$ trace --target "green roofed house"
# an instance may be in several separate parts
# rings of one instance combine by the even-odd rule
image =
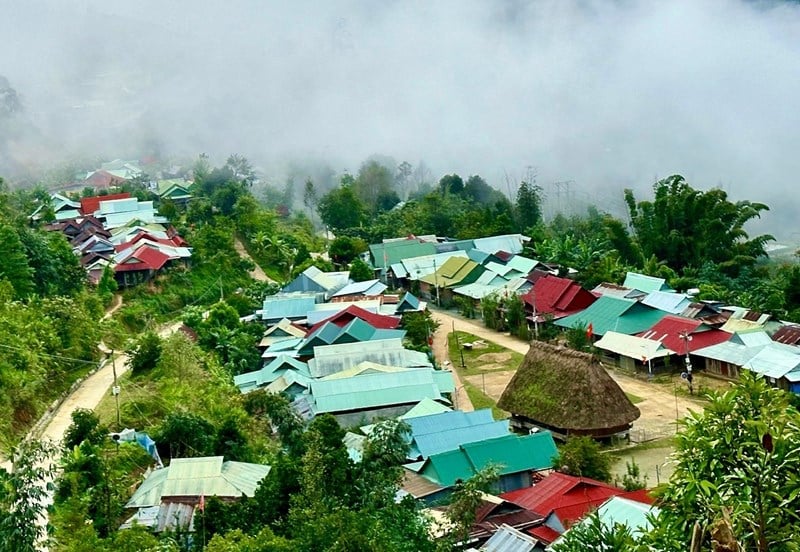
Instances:
[[[287,376],[291,373],[298,383],[304,380],[310,382],[311,376],[307,364],[296,359],[288,355],[280,355],[275,358],[266,364],[259,370],[245,373],[234,376],[234,383],[243,394],[248,393],[257,389],[264,388],[280,378]]]
[[[394,367],[380,369],[373,366],[356,366],[351,377],[337,377],[312,380],[309,395],[301,396],[295,403],[295,409],[307,418],[319,413],[331,413],[338,419],[341,425],[348,427],[382,418],[393,417],[404,414],[423,399],[431,399],[445,403],[450,403],[445,395],[453,392],[455,388],[452,372],[425,368],[412,368],[406,369]]]
[[[432,455],[426,459],[418,473],[425,478],[445,489],[453,487],[460,481],[465,481],[486,467],[492,465],[497,466],[500,477],[496,485],[501,493],[531,486],[533,473],[552,468],[552,459],[558,452],[551,433],[545,430],[528,435],[521,436],[513,434],[460,445],[457,449]]]
[[[156,193],[161,200],[170,200],[177,204],[184,205],[193,197],[190,190],[192,184],[184,179],[166,179],[157,181]]]
[[[671,292],[674,291],[666,283],[665,279],[645,275],[632,272],[627,272],[626,277],[622,285],[623,287],[637,290],[647,294],[652,292],[661,291]]]
[[[140,509],[134,517],[138,520],[149,517],[141,515],[144,508],[157,514],[149,516],[160,529],[186,529],[190,527],[195,508],[199,505],[201,500],[214,496],[226,501],[238,500],[242,496],[253,497],[258,486],[262,479],[267,476],[271,468],[267,465],[228,461],[224,461],[222,456],[192,458],[174,458],[167,467],[151,471],[124,507]],[[174,510],[174,503],[189,506],[176,512],[175,520],[165,515],[168,510]]]
[[[617,298],[604,295],[584,310],[569,316],[553,321],[555,325],[566,329],[580,327],[591,331],[592,336],[602,336],[608,331],[631,335],[639,333],[650,328],[666,316],[667,312],[651,308],[634,300]]]
[[[361,342],[377,340],[396,339],[402,339],[406,334],[406,330],[376,328],[360,318],[355,318],[342,327],[332,322],[325,322],[316,330],[308,335],[300,346],[298,352],[302,356],[313,356],[314,348],[320,346]]]
[[[435,296],[438,302],[450,303],[453,298],[452,288],[469,284],[475,282],[485,270],[482,266],[466,257],[453,257],[449,258],[431,274],[423,276],[419,279],[421,293],[426,294],[429,298]]]

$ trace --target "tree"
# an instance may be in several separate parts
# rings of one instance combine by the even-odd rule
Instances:
[[[357,258],[350,264],[350,278],[355,282],[365,281],[374,279],[375,274],[372,268],[365,262],[359,258]]]
[[[476,520],[477,511],[483,501],[483,494],[491,491],[499,476],[499,469],[495,466],[489,464],[466,481],[457,481],[450,498],[450,503],[445,514],[453,525],[453,529],[450,536],[454,539],[453,545],[459,547],[468,542],[469,533]]]
[[[386,210],[398,202],[399,198],[393,188],[394,179],[393,174],[394,167],[390,168],[374,159],[368,161],[361,165],[358,175],[353,184],[353,189],[369,213],[373,214],[381,210]]]
[[[359,226],[365,217],[365,206],[354,190],[351,182],[353,177],[349,179],[344,178],[341,186],[330,191],[320,199],[318,209],[321,220],[335,232],[350,228]]]
[[[450,175],[444,175],[439,182],[440,193],[443,195],[451,194],[456,195],[460,195],[464,190],[464,183],[461,177],[455,173]]]
[[[162,340],[155,332],[149,331],[141,336],[132,348],[125,352],[129,355],[129,364],[132,374],[137,375],[145,371],[151,370],[157,365],[161,356],[162,348]]]
[[[104,267],[102,275],[98,283],[97,290],[98,294],[103,302],[106,307],[111,303],[114,293],[118,288],[118,285],[115,279],[113,269],[109,266]]]
[[[0,265],[0,280],[6,280],[13,286],[15,298],[25,298],[34,291],[33,271],[29,264],[19,235],[8,225],[0,224],[0,257],[4,261]]]
[[[695,523],[701,528],[703,550],[709,549],[714,528],[726,524],[743,550],[796,550],[798,543],[797,527],[800,522],[800,419],[800,413],[791,405],[789,393],[771,388],[763,378],[745,371],[737,385],[724,393],[709,393],[710,401],[702,412],[691,411],[681,422],[681,428],[676,438],[676,469],[660,497],[661,511],[656,529],[648,539],[660,549],[686,550]]]
[[[607,482],[611,482],[611,457],[602,453],[599,445],[594,439],[584,436],[569,438],[565,444],[560,448],[558,456],[552,460],[557,470],[570,475],[585,477]]]
[[[94,445],[102,443],[107,438],[107,429],[100,425],[100,419],[92,410],[81,408],[77,408],[71,415],[72,422],[64,435],[63,444],[66,449],[71,449],[86,441]]]
[[[159,453],[166,458],[199,457],[212,455],[216,442],[216,432],[214,426],[207,420],[201,416],[187,412],[183,413],[178,412],[167,415],[156,431],[154,437],[159,447]]]
[[[8,472],[0,467],[0,550],[19,552],[36,552],[45,534],[45,527],[40,521],[46,514],[46,497],[53,487],[52,481],[55,473],[55,466],[52,459],[56,449],[50,442],[30,440],[22,443],[13,454],[14,462],[12,471]]]
[[[718,189],[698,191],[690,187],[681,175],[673,175],[654,184],[654,200],[636,202],[632,190],[625,190],[625,200],[628,206],[632,225],[644,257],[654,255],[673,269],[680,272],[687,267],[698,267],[707,261],[715,262],[731,274],[737,274],[741,267],[753,265],[757,259],[766,256],[765,244],[775,239],[767,234],[750,238],[744,227],[747,222],[760,217],[762,212],[769,210],[767,205],[748,201],[730,202],[725,191]]]
[[[625,525],[618,523],[612,525],[604,524],[596,513],[592,513],[582,521],[572,526],[552,548],[553,552],[583,552],[587,551],[608,552],[616,552],[631,551],[635,549],[636,542],[629,528]]]
[[[429,341],[441,324],[433,318],[427,309],[423,312],[408,312],[403,314],[402,319],[402,326],[406,333],[405,339],[410,342],[412,348],[419,350],[428,350],[430,346]]]
[[[542,189],[532,181],[522,180],[517,191],[515,210],[517,226],[520,231],[524,232],[533,227],[541,221],[541,197]]]
[[[337,264],[343,266],[348,264],[359,255],[367,250],[368,246],[366,242],[359,238],[355,238],[348,236],[339,236],[331,242],[328,251],[329,257]]]
[[[313,217],[313,213],[317,208],[319,201],[318,195],[312,179],[310,177],[306,179],[304,186],[303,203],[309,213],[310,217]]]

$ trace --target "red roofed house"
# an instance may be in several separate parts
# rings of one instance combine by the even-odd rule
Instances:
[[[308,332],[309,336],[320,327],[326,323],[330,322],[342,328],[356,318],[363,320],[375,328],[380,329],[394,329],[398,327],[400,323],[400,318],[392,316],[382,315],[373,313],[355,305],[350,305],[347,308],[337,312],[328,318],[321,321],[311,327]]]
[[[683,356],[687,355],[696,350],[728,341],[732,334],[728,332],[708,326],[702,320],[686,318],[674,315],[667,315],[649,329],[636,335],[644,338],[659,341],[667,348]]]
[[[547,546],[574,524],[613,496],[620,496],[646,504],[653,504],[646,490],[627,492],[622,489],[593,479],[576,477],[557,472],[553,472],[532,486],[502,494],[503,499],[519,505],[544,517],[544,523],[526,531]]]
[[[149,245],[143,245],[133,250],[129,250],[122,257],[118,256],[115,259],[117,263],[114,267],[114,270],[117,281],[121,286],[128,286],[137,284],[151,279],[157,271],[163,268],[170,259],[170,257],[156,248]]]
[[[590,306],[597,298],[591,293],[572,280],[551,275],[547,275],[536,279],[534,287],[522,296],[525,303],[529,320],[538,323],[544,322],[548,319],[559,319],[583,310]]]
[[[127,191],[122,193],[94,196],[81,198],[80,203],[81,205],[80,212],[85,215],[91,216],[100,209],[100,202],[105,201],[130,198],[132,196]]]
[[[776,331],[772,336],[773,341],[790,345],[800,345],[800,325],[792,324],[787,324]]]

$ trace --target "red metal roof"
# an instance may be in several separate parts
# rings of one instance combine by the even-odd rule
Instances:
[[[553,472],[531,487],[521,489],[502,494],[501,498],[517,504],[546,516],[558,508],[566,507],[583,501],[601,499],[602,501],[625,492],[623,490],[605,483],[593,479],[576,477],[557,472]]]
[[[121,193],[98,196],[85,197],[80,200],[81,207],[80,208],[80,212],[85,215],[93,215],[99,208],[99,202],[118,199],[125,199],[131,197],[130,193],[126,192]]]
[[[561,534],[549,527],[545,525],[541,525],[528,530],[527,532],[532,535],[542,543],[546,545],[550,544],[558,538]]]
[[[121,264],[117,264],[114,268],[115,272],[122,272],[142,270],[160,270],[170,259],[170,257],[153,247],[147,245],[143,245],[136,250],[126,261]],[[134,260],[139,262],[130,262]]]
[[[687,349],[687,341],[680,336],[688,334],[691,338],[688,342],[688,352],[696,351],[695,350],[728,341],[732,337],[730,333],[717,329],[710,329],[700,320],[671,315],[667,315],[647,331],[642,332],[637,336],[660,341],[667,348],[680,354],[684,354]]]
[[[396,329],[400,323],[400,319],[393,316],[382,315],[373,313],[355,305],[351,305],[346,308],[336,313],[312,326],[309,330],[308,335],[310,335],[320,327],[326,323],[331,322],[338,326],[343,327],[356,318],[359,318],[375,328],[382,329]]]
[[[534,308],[539,321],[544,321],[544,315],[551,315],[555,318],[561,318],[582,310],[589,307],[597,298],[572,280],[555,276],[547,275],[536,280],[533,288],[523,295],[523,300]]]
[[[780,328],[772,337],[773,341],[793,345],[800,343],[800,325],[787,325]]]

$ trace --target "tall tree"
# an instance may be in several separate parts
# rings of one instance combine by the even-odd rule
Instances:
[[[542,216],[541,205],[542,201],[541,196],[542,190],[534,181],[530,182],[526,180],[522,180],[517,191],[515,210],[517,226],[520,231],[525,232],[540,222]]]
[[[0,224],[0,258],[2,262],[0,266],[0,281],[6,280],[13,286],[15,298],[24,298],[34,292],[33,270],[29,265],[25,250],[19,236],[16,231],[8,225]]]
[[[335,232],[359,226],[365,218],[365,208],[363,203],[355,192],[351,183],[352,177],[348,179],[344,178],[341,186],[330,191],[320,199],[318,210],[322,221]]]
[[[687,267],[699,267],[706,261],[711,261],[733,274],[737,274],[740,268],[754,264],[758,258],[766,256],[765,244],[775,238],[766,234],[750,238],[744,227],[747,222],[760,217],[762,212],[769,209],[767,205],[748,201],[732,202],[728,200],[726,192],[720,189],[712,189],[704,192],[692,189],[681,175],[674,175],[655,183],[654,188],[654,200],[636,202],[632,190],[625,190],[625,199],[629,209],[632,225],[644,257],[654,255],[676,271],[681,271]]]

